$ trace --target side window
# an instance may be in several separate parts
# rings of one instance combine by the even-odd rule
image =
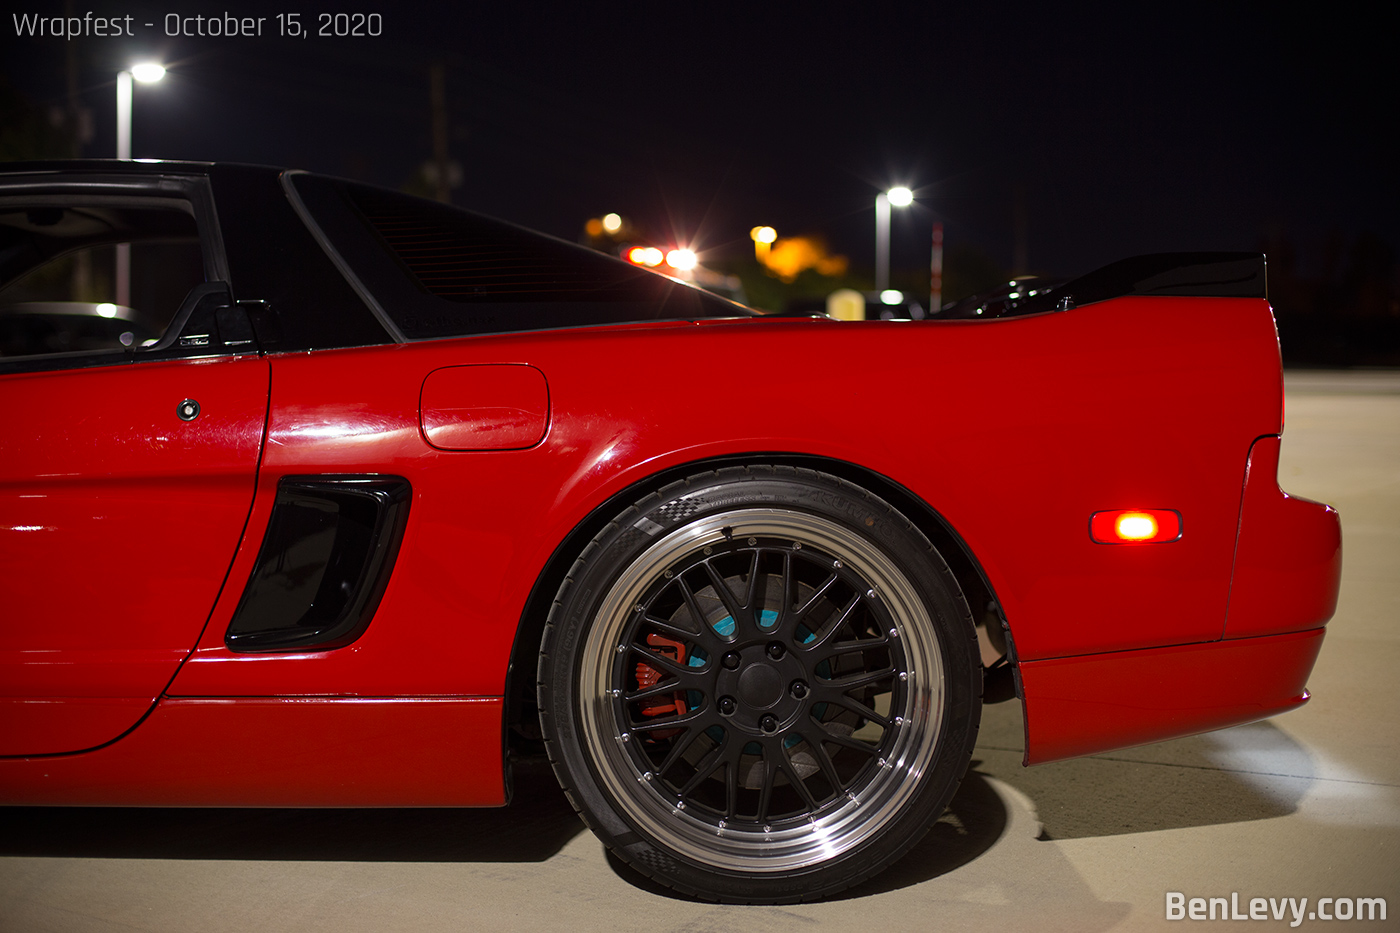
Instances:
[[[172,201],[151,206],[118,203],[26,204],[0,203],[0,359],[60,353],[97,353],[155,344],[165,333],[187,293],[206,279],[203,255],[192,211],[184,202]]]

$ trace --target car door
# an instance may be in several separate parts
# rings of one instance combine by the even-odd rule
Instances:
[[[198,177],[85,178],[70,184],[52,177],[0,183],[0,756],[73,752],[112,742],[141,721],[193,647],[223,585],[251,506],[267,408],[270,375],[245,317],[231,298],[206,182]]]

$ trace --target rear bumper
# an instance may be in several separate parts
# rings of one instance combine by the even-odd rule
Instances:
[[[1335,612],[1341,576],[1341,534],[1338,513],[1331,507],[1282,492],[1276,480],[1281,438],[1265,435],[1252,444],[1245,475],[1229,599],[1222,641],[1022,662],[1019,666],[1026,714],[1026,764],[1035,764],[1169,739],[1258,720],[1306,702],[1306,681],[1322,644],[1323,626]]]
[[[1306,682],[1322,644],[1324,629],[1317,628],[1308,631],[1178,646],[1024,662],[1020,666],[1026,714],[1026,765],[1037,764],[1204,732],[1266,718],[1307,702]]]
[[[1248,459],[1224,637],[1232,639],[1313,629],[1325,623],[1335,612],[1340,583],[1342,554],[1340,520],[1335,508],[1284,493],[1276,482],[1281,438],[1268,436],[1255,440]]]

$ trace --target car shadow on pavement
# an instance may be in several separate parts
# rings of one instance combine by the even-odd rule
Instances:
[[[1007,804],[988,781],[989,777],[1023,794],[1041,825],[1041,841],[1084,838],[1261,820],[1292,814],[1315,779],[1316,767],[1310,754],[1284,731],[1267,721],[1102,755],[1023,768],[1020,711],[1014,703],[984,710],[982,737],[969,770],[948,809],[921,842],[885,872],[830,899],[835,900],[864,897],[910,887],[952,872],[983,856],[1003,837],[1010,819]],[[685,900],[695,900],[658,884],[608,852],[608,863],[623,880],[650,893]]]
[[[1022,768],[1019,751],[979,745],[983,771],[1020,791],[1033,802],[1043,827],[1041,840],[1086,838],[1255,821],[1293,814],[1316,778],[1316,765],[1308,751],[1272,722],[1264,721],[1215,732],[1083,758]]]
[[[862,897],[893,891],[927,881],[963,866],[984,854],[1000,839],[1008,823],[1006,804],[978,770],[980,762],[975,759],[948,808],[923,839],[890,868],[873,878],[827,899],[834,900]],[[654,882],[608,851],[608,863],[621,878],[636,887],[654,894],[684,900],[699,901]]]
[[[515,766],[513,799],[508,807],[491,809],[272,809],[0,807],[0,856],[48,857],[425,862],[545,862],[585,829],[565,797],[546,762],[530,760]]]

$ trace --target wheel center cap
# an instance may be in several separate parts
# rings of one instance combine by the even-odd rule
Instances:
[[[763,663],[749,664],[740,674],[738,681],[738,700],[751,709],[767,709],[777,704],[784,694],[784,687],[781,675],[774,667]]]

